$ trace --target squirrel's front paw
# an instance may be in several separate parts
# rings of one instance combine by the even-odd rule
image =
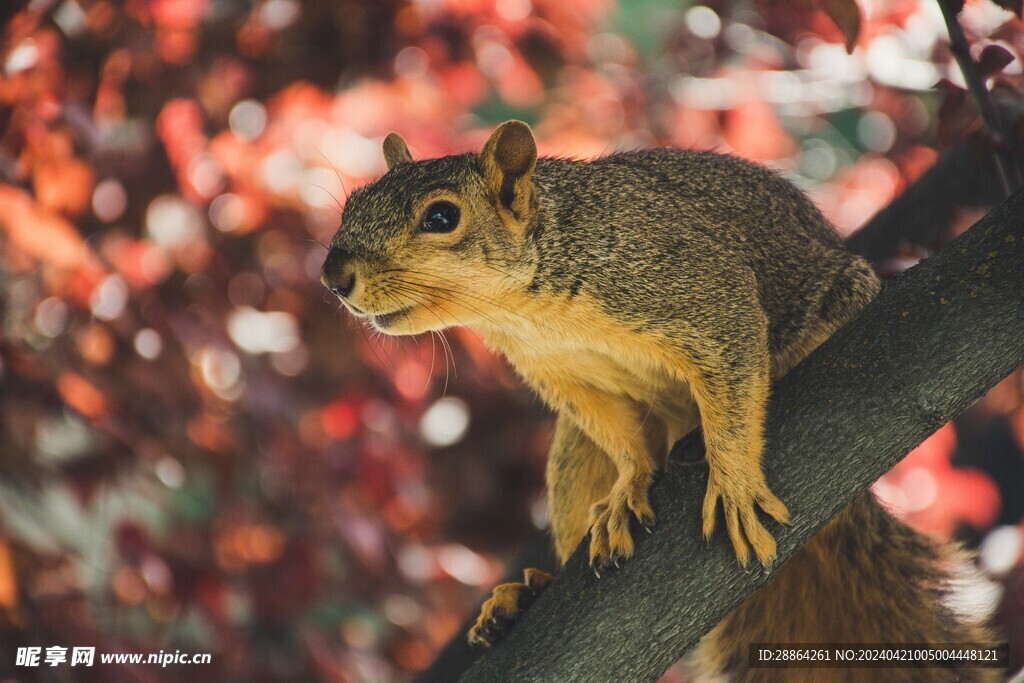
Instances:
[[[776,541],[756,517],[755,504],[781,524],[789,524],[789,514],[787,506],[769,489],[760,471],[750,479],[734,475],[726,476],[712,467],[703,507],[703,532],[705,539],[709,539],[715,528],[717,500],[722,499],[725,515],[726,527],[740,565],[745,567],[749,559],[748,541],[761,565],[768,569],[774,561],[776,556]]]
[[[611,564],[618,565],[619,560],[630,557],[635,550],[629,526],[630,518],[634,516],[649,530],[654,525],[655,519],[648,500],[648,491],[651,481],[650,475],[639,474],[630,478],[620,478],[613,486],[609,496],[592,506],[590,513],[590,562],[596,573]]]
[[[501,584],[494,589],[491,597],[483,605],[479,616],[467,635],[471,646],[485,648],[496,644],[521,615],[553,580],[553,576],[543,571],[531,568],[524,570],[524,581]]]

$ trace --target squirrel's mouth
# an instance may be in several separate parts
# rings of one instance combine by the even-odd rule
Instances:
[[[380,314],[372,314],[371,318],[373,322],[378,328],[385,329],[406,316],[413,310],[409,307],[388,313]]]

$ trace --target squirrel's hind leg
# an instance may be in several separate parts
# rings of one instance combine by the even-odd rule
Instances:
[[[559,564],[563,564],[588,533],[591,506],[607,496],[617,478],[615,464],[579,428],[565,412],[558,416],[555,433],[548,457],[546,477],[551,531]],[[468,641],[475,647],[488,647],[497,643],[554,578],[549,574],[533,568],[524,570],[524,581],[498,585],[485,603],[475,623],[468,633]]]
[[[646,528],[652,527],[655,520],[648,493],[660,457],[654,457],[664,449],[664,427],[653,417],[645,425],[644,414],[635,402],[624,396],[581,388],[564,394],[570,397],[572,419],[614,466],[616,476],[607,495],[592,505],[587,519],[590,533],[590,561],[596,572],[634,555],[634,545],[630,523],[634,517]],[[651,450],[655,443],[657,451]]]
[[[566,412],[559,414],[547,464],[546,478],[551,531],[559,563],[563,564],[586,536],[590,526],[590,513],[592,506],[606,497],[616,481],[618,474],[614,463],[577,425]]]

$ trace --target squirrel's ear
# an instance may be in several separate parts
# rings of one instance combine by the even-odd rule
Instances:
[[[405,141],[399,133],[391,132],[386,137],[383,143],[383,152],[387,166],[389,170],[393,169],[397,164],[412,162],[412,157]]]
[[[532,132],[527,124],[520,121],[510,120],[500,125],[489,138],[479,156],[479,167],[489,191],[500,203],[503,207],[509,210],[519,219],[525,218],[526,212],[534,204],[534,191],[531,178],[537,161],[537,148]]]

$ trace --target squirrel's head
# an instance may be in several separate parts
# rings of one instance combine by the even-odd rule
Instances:
[[[509,120],[494,131],[479,155],[467,154],[414,162],[403,138],[392,132],[382,146],[389,171],[378,180],[353,192],[344,208],[341,227],[333,239],[320,278],[356,315],[368,317],[377,329],[390,334],[412,334],[489,319],[503,304],[503,298],[528,286],[537,261],[528,238],[537,216],[538,204],[532,177],[537,157],[536,143],[527,124]]]

